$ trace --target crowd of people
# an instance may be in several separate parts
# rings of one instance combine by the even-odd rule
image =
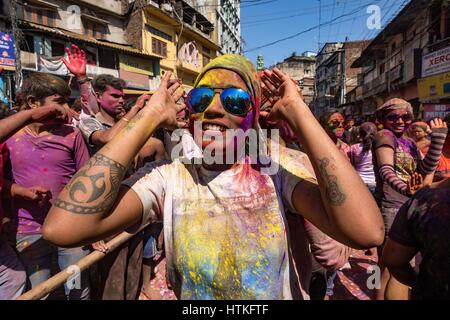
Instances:
[[[210,300],[215,299],[277,300],[292,299],[326,299],[332,296],[336,272],[347,265],[353,250],[377,250],[382,273],[376,299],[450,299],[450,248],[447,230],[450,226],[449,193],[450,138],[447,133],[450,119],[434,119],[428,123],[415,121],[411,104],[401,99],[391,99],[377,109],[375,122],[358,123],[333,109],[317,120],[302,99],[301,91],[291,79],[277,68],[258,73],[246,58],[236,55],[225,55],[212,60],[201,72],[192,90],[187,95],[183,90],[182,79],[172,80],[170,71],[164,74],[159,89],[152,95],[126,99],[123,80],[107,75],[100,75],[91,80],[86,76],[86,58],[83,50],[72,45],[63,62],[76,79],[81,97],[69,105],[72,90],[63,79],[48,74],[34,73],[26,78],[16,98],[16,113],[3,108],[0,123],[0,184],[2,197],[0,207],[0,299],[14,299],[96,250],[105,254],[103,260],[82,272],[78,287],[65,285],[64,291],[43,298],[136,300],[142,295],[158,300],[158,293],[149,285],[162,258],[168,285],[178,299]],[[263,129],[278,129],[280,136],[258,137],[266,152],[251,154],[248,140],[227,136],[228,131],[259,132]],[[125,230],[136,235],[111,253],[106,243]],[[182,147],[181,155],[174,157],[173,135],[178,132]],[[277,161],[277,173],[264,174],[265,165]],[[198,154],[213,149],[215,161],[207,161]]]

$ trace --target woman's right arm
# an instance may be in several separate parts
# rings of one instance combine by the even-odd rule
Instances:
[[[141,110],[119,134],[96,154],[90,160],[71,180],[59,195],[44,224],[43,234],[46,239],[59,246],[76,246],[80,244],[89,244],[119,232],[133,225],[141,219],[143,210],[142,205],[136,193],[126,187],[121,187],[121,183],[131,162],[142,147],[156,129],[162,126],[173,128],[180,126],[176,119],[176,114],[185,107],[174,103],[184,94],[179,83],[169,84],[171,73],[167,72],[164,77],[160,87],[150,100],[147,107]]]

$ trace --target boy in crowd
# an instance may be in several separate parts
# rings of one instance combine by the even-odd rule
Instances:
[[[32,200],[36,200],[42,195],[42,191],[39,187],[25,188],[16,184],[12,184],[4,179],[5,167],[9,154],[4,141],[27,124],[35,122],[45,122],[49,120],[53,121],[56,119],[64,120],[70,118],[71,112],[58,106],[53,106],[29,110],[5,117],[0,119],[0,192],[5,198],[20,197]],[[14,250],[7,241],[6,230],[11,220],[4,216],[3,203],[3,199],[0,199],[0,300],[10,300],[15,299],[23,293],[26,283],[26,274],[25,269]]]
[[[15,241],[17,250],[26,270],[31,286],[34,287],[51,277],[52,258],[56,255],[59,267],[62,270],[75,263],[89,253],[80,247],[70,249],[66,249],[54,246],[42,238],[42,225],[53,202],[71,178],[89,159],[89,153],[79,130],[59,120],[43,122],[39,120],[28,124],[22,129],[7,140],[6,145],[11,163],[10,174],[11,182],[28,189],[39,185],[35,197],[16,197],[12,199],[13,226],[16,230]],[[38,113],[40,109],[51,108],[70,111],[67,101],[72,92],[65,81],[59,78],[48,74],[35,73],[29,76],[24,82],[21,93],[23,97],[25,108]],[[81,272],[80,288],[65,288],[66,296],[70,299],[89,299],[89,286],[87,273]],[[84,192],[80,192],[75,196],[81,199]]]

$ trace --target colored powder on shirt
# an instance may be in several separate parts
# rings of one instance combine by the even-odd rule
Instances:
[[[296,152],[291,156],[280,155],[280,171],[274,176],[265,176],[247,164],[238,165],[224,172],[213,172],[194,165],[183,165],[180,161],[149,164],[124,184],[133,188],[140,198],[144,207],[144,221],[163,219],[165,224],[166,250],[170,279],[174,288],[178,288],[182,299],[206,300],[211,299],[262,299],[269,300],[292,299],[290,274],[292,266],[289,253],[284,212],[284,205],[293,208],[291,201],[294,188],[302,179],[315,180],[314,175],[303,165],[301,153]]]
[[[355,169],[358,173],[364,182],[369,185],[375,185],[376,183],[375,175],[374,171],[372,155],[371,149],[366,152],[363,151],[364,146],[361,142],[360,144],[356,144],[351,146],[351,150],[350,155],[351,161]]]
[[[31,134],[27,130],[23,129],[10,138],[6,144],[9,150],[12,169],[12,178],[15,183],[26,188],[40,186],[51,191],[51,203],[39,207],[35,202],[17,198],[13,200],[13,204],[18,234],[37,234],[41,232],[42,225],[49,210],[60,192],[73,176],[89,159],[88,150],[78,129],[63,125],[54,129],[51,134],[37,137]]]

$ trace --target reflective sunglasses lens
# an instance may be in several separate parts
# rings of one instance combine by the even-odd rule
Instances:
[[[189,108],[192,113],[201,113],[205,111],[208,107],[212,101],[214,97],[214,91],[208,88],[198,88],[191,90],[191,91],[188,96],[187,103],[187,104]]]
[[[234,115],[241,116],[245,116],[249,112],[251,105],[251,99],[249,94],[245,91],[241,89],[230,88],[223,91],[221,98],[224,107],[226,111]]]

